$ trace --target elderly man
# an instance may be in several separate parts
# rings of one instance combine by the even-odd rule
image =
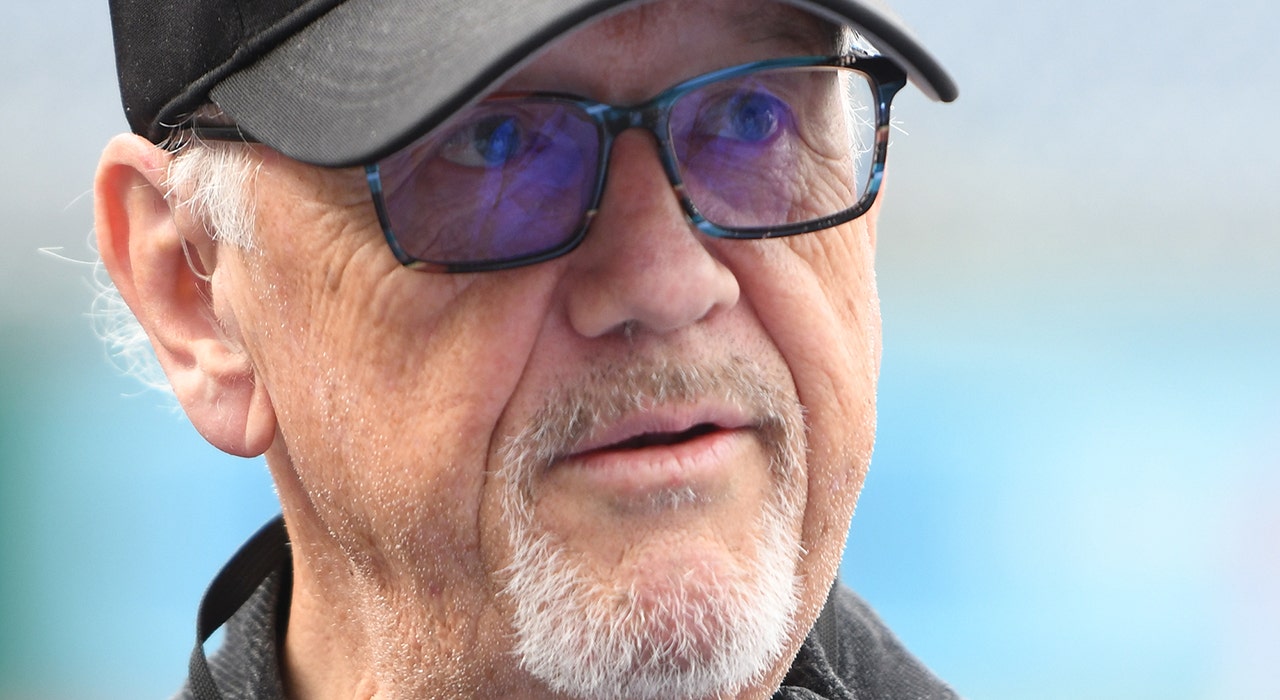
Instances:
[[[833,580],[872,449],[881,328],[872,264],[891,97],[910,79],[938,100],[956,97],[948,76],[877,0],[659,0],[643,3],[602,0],[276,0],[269,2],[112,0],[122,97],[134,132],[108,144],[96,178],[96,223],[102,258],[191,422],[214,447],[239,456],[265,455],[284,511],[234,558],[207,593],[183,698],[946,698],[954,695],[902,648],[861,601]],[[202,642],[225,621],[225,643],[207,660]]]

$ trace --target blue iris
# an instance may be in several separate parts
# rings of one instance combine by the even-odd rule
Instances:
[[[755,92],[736,97],[728,107],[727,122],[721,135],[743,141],[752,142],[761,142],[767,140],[777,131],[780,121],[780,115],[785,112],[786,106],[777,98],[767,93]]]
[[[498,116],[486,120],[476,125],[473,132],[472,144],[477,155],[483,160],[484,164],[491,167],[502,165],[518,154],[521,149],[521,134],[517,120],[509,116]]]

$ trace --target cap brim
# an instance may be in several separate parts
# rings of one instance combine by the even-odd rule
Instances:
[[[586,21],[634,2],[630,0],[502,0],[497,12],[493,0],[346,0],[244,69],[229,76],[210,91],[210,96],[242,130],[291,158],[318,165],[342,167],[372,162],[402,147],[487,90],[543,46]],[[840,22],[851,22],[881,51],[899,61],[923,93],[936,100],[951,101],[959,94],[951,77],[901,22],[875,0],[807,0],[794,3]]]

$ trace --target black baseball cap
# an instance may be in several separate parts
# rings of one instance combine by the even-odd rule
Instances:
[[[630,4],[635,0],[110,0],[118,72],[126,114],[132,130],[159,144],[196,109],[212,101],[249,136],[297,160],[324,166],[346,166],[372,162],[402,147],[493,86],[537,50],[582,23]],[[794,3],[836,22],[853,24],[878,50],[899,62],[919,88],[932,99],[951,102],[959,94],[951,77],[881,0],[799,0]]]

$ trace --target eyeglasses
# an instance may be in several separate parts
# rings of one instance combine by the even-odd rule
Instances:
[[[631,127],[649,130],[657,143],[660,162],[690,224],[710,237],[753,239],[794,235],[829,228],[859,217],[870,208],[879,190],[887,150],[890,102],[905,83],[905,74],[888,58],[865,56],[779,58],[726,68],[684,81],[635,106],[615,106],[560,93],[496,94],[468,108],[417,141],[365,169],[377,215],[390,248],[402,265],[438,272],[471,272],[506,269],[548,260],[572,251],[585,237],[605,190],[612,143]]]

